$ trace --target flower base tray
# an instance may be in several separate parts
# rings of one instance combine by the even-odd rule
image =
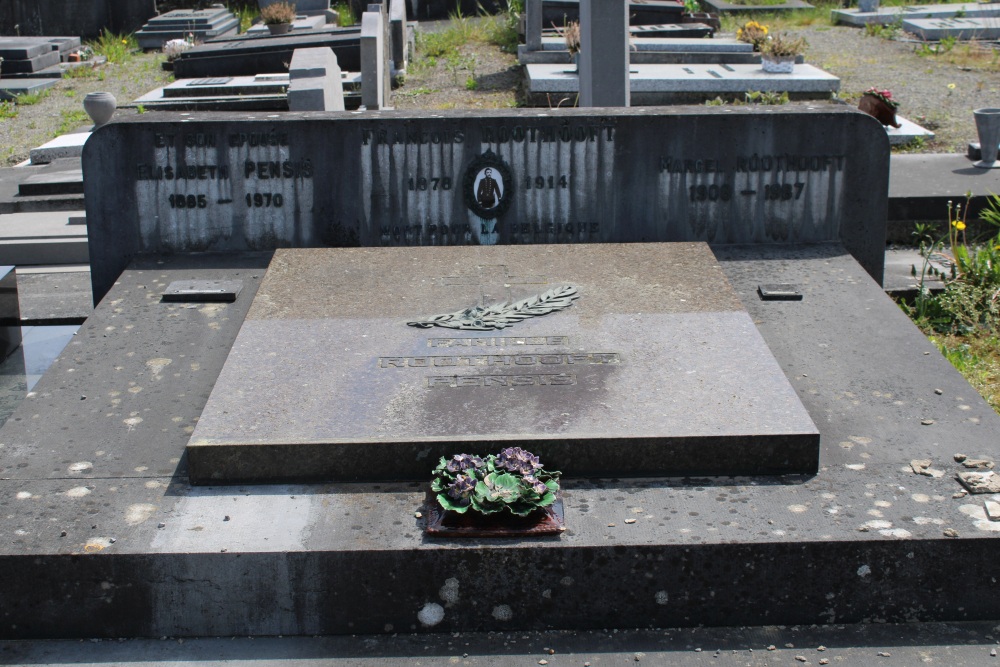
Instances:
[[[475,514],[471,512],[461,514],[443,509],[438,503],[434,495],[430,494],[424,508],[426,519],[425,534],[429,536],[449,538],[526,537],[560,535],[565,529],[563,501],[560,497],[550,506],[537,511],[525,517],[520,517],[507,512],[488,515]]]

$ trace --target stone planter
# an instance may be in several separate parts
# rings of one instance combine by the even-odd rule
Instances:
[[[290,31],[292,27],[292,23],[281,23],[279,24],[267,24],[267,27],[271,35],[281,35],[286,34]]]
[[[787,56],[777,56],[762,54],[761,59],[762,68],[765,72],[772,73],[793,73],[796,56],[791,55]]]
[[[884,126],[891,126],[895,128],[901,127],[896,118],[896,109],[881,99],[871,95],[863,94],[859,102],[858,109],[874,117]]]
[[[880,0],[858,0],[858,11],[862,13],[873,13],[877,11],[880,5]]]
[[[1000,108],[981,108],[973,111],[980,145],[981,159],[973,165],[979,168],[996,168],[1000,166],[997,160],[998,150],[1000,143]]]
[[[86,95],[83,102],[84,109],[94,122],[94,129],[104,125],[112,118],[117,106],[116,98],[110,93],[106,92],[94,92]]]

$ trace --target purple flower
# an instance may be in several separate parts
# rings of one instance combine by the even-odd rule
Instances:
[[[457,500],[461,500],[468,499],[474,491],[477,482],[475,478],[465,475],[459,475],[448,487],[447,492],[450,497]]]
[[[537,479],[531,475],[525,475],[524,480],[536,494],[543,495],[548,492],[549,489],[545,483]]]
[[[484,462],[479,457],[467,454],[458,454],[453,456],[451,460],[447,463],[446,468],[447,472],[452,473],[459,473],[468,470],[481,468]]]
[[[502,450],[497,457],[496,462],[497,467],[524,475],[529,475],[542,467],[538,457],[519,447],[511,447]]]

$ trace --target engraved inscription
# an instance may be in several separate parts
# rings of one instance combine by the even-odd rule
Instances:
[[[476,367],[581,365],[612,365],[621,363],[621,355],[615,352],[579,352],[577,353],[531,354],[469,355],[435,355],[404,357],[378,357],[377,362],[378,368],[385,368]]]
[[[457,338],[428,338],[427,347],[501,347],[526,345],[568,346],[570,341],[569,336],[537,336],[535,337],[479,337]]]
[[[430,388],[485,387],[549,386],[557,386],[574,385],[578,382],[575,373],[555,374],[496,375],[472,376],[430,376],[426,378],[426,386]]]

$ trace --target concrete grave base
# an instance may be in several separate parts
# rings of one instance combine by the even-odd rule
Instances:
[[[925,40],[936,41],[947,38],[954,38],[960,40],[992,40],[1000,38],[1000,21],[992,18],[968,17],[959,18],[942,18],[922,19],[904,18],[903,23],[903,29]]]
[[[12,100],[20,95],[38,93],[55,86],[59,79],[0,79],[0,100]]]
[[[797,65],[791,74],[772,74],[763,71],[759,64],[722,64],[716,65],[703,64],[675,65],[649,65],[635,64],[630,69],[631,100],[633,105],[654,105],[687,102],[709,99],[721,94],[742,94],[747,91],[786,92],[794,99],[827,99],[839,89],[839,78],[809,64]],[[579,91],[579,77],[572,69],[556,64],[528,64],[526,68],[528,95],[531,103],[538,106],[550,106],[553,96],[576,95]]]
[[[426,494],[419,484],[330,484],[191,488],[183,447],[229,354],[269,259],[269,254],[221,257],[208,254],[137,259],[4,427],[1,491],[14,508],[0,520],[0,531],[18,537],[0,544],[7,579],[0,631],[5,638],[254,636],[563,629],[818,624],[821,633],[855,622],[907,623],[996,619],[995,591],[982,584],[1000,576],[996,552],[1000,531],[985,515],[981,499],[963,496],[956,480],[955,441],[970,457],[996,459],[999,418],[840,245],[716,248],[722,269],[822,435],[821,466],[816,476],[616,480],[570,478],[564,486],[568,530],[560,538],[459,543],[423,538],[419,513]],[[177,279],[241,280],[245,290],[233,304],[161,303],[160,293]],[[756,292],[762,281],[799,285],[802,302],[762,302]],[[929,458],[943,476],[915,475],[908,463]],[[405,651],[420,651],[431,638],[418,637]],[[99,660],[120,657],[111,643]],[[758,653],[773,640],[770,635],[753,645]]]
[[[725,0],[702,0],[707,11],[722,13],[735,13],[762,14],[770,12],[783,12],[802,9],[810,9],[814,6],[802,0],[786,0],[778,4],[763,3],[761,4],[729,2]]]
[[[887,25],[909,19],[949,19],[957,16],[975,18],[995,17],[1000,15],[1000,6],[996,3],[985,3],[974,2],[968,3],[924,5],[894,6],[880,6],[876,12],[861,12],[855,8],[832,10],[832,17],[835,22],[850,25],[862,26],[868,23],[876,23]]]
[[[60,136],[36,148],[32,148],[29,153],[32,164],[47,164],[56,159],[75,157],[79,158],[82,154],[84,145],[91,136],[91,131],[79,131]]]
[[[926,141],[932,141],[936,136],[934,132],[928,130],[908,119],[901,116],[897,115],[896,120],[900,125],[899,129],[887,126],[886,131],[891,145],[903,145],[912,142],[917,139],[922,139]]]

